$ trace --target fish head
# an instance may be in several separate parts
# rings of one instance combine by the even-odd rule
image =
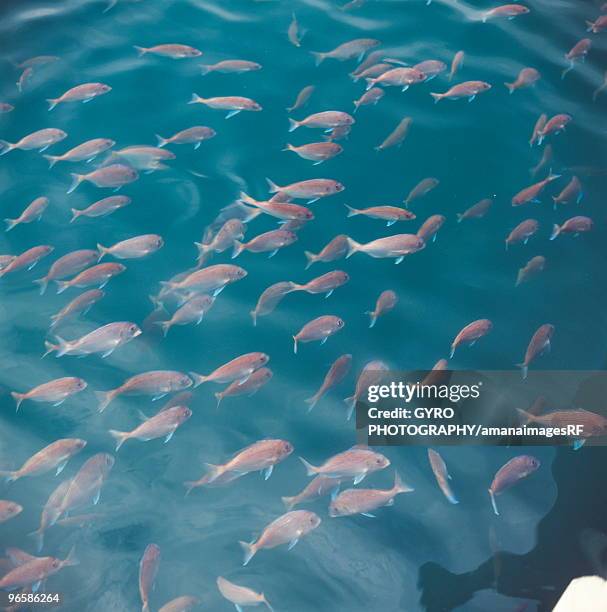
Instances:
[[[107,471],[111,470],[115,463],[115,458],[111,455],[107,453],[102,454],[102,459],[104,467]]]
[[[153,246],[158,249],[164,246],[164,241],[162,237],[161,236],[157,236],[153,241]]]
[[[260,111],[262,110],[262,106],[258,103],[254,101],[250,104],[250,109],[248,110],[256,111]]]
[[[87,445],[87,441],[80,439],[75,439],[74,442],[74,449],[79,451],[83,449]]]
[[[192,410],[185,406],[179,406],[177,411],[178,421],[180,423],[182,423],[188,420],[192,415]]]
[[[480,82],[478,90],[481,91],[486,91],[492,88],[492,85],[486,82]]]
[[[6,515],[11,518],[16,516],[22,512],[23,508],[21,505],[15,502],[8,502],[5,506],[6,511]]]
[[[343,509],[341,508],[341,504],[339,498],[335,498],[337,499],[331,501],[329,507],[329,516],[333,518],[338,517],[343,515]]]
[[[76,379],[74,387],[76,391],[80,391],[84,390],[87,386],[87,382],[84,380],[79,378],[77,379]]]
[[[335,324],[336,329],[340,329],[344,327],[345,326],[345,322],[341,319],[342,318],[336,317]]]
[[[340,282],[345,283],[349,281],[350,280],[350,276],[345,272],[341,271],[339,271],[337,275],[337,276],[340,281]]]
[[[299,220],[311,220],[315,219],[314,214],[311,210],[307,209],[306,210],[299,213],[297,213],[296,218]]]
[[[328,192],[332,191],[336,193],[342,192],[345,188],[345,187],[342,183],[335,181],[333,187],[334,188],[328,187],[327,190]]]
[[[106,84],[99,84],[98,88],[97,86],[97,91],[101,94],[110,92],[112,89],[112,87]]]
[[[292,444],[290,442],[286,441],[281,441],[279,452],[280,456],[284,458],[288,456],[293,452],[294,448]]]
[[[142,334],[142,330],[137,325],[133,323],[129,323],[124,331],[124,338],[131,339],[136,337]]]
[[[236,269],[232,272],[231,276],[233,280],[238,280],[244,278],[248,275],[248,272],[244,269],[240,267],[236,267]]]
[[[320,525],[321,521],[320,517],[316,514],[314,512],[310,512],[308,517],[307,518],[307,524],[308,530],[311,530],[316,528]]]
[[[413,81],[416,82],[420,83],[426,80],[427,76],[428,75],[424,72],[418,69],[411,69],[411,73],[410,73]]]
[[[390,460],[382,454],[378,453],[372,453],[369,462],[369,468],[373,470],[378,470],[387,468],[390,464]]]
[[[263,353],[259,353],[255,359],[255,363],[256,369],[262,367],[269,362],[270,358],[267,354]]]
[[[202,51],[199,50],[194,48],[188,48],[183,51],[182,57],[198,57],[202,55]]]

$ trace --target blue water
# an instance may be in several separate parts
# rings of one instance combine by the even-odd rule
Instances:
[[[535,0],[526,3],[532,12],[515,20],[483,24],[469,17],[492,3],[376,1],[346,12],[324,0],[281,2],[174,0],[121,1],[107,12],[102,1],[4,2],[0,10],[2,57],[0,101],[14,104],[14,111],[0,116],[0,138],[12,142],[44,126],[64,129],[70,136],[48,152],[60,153],[90,138],[112,138],[119,147],[149,143],[192,125],[210,125],[218,135],[198,148],[172,146],[178,159],[121,190],[134,204],[108,217],[69,224],[69,208],[83,208],[109,193],[86,183],[68,197],[69,173],[90,170],[92,165],[60,163],[50,171],[39,153],[16,151],[0,158],[2,216],[15,218],[35,196],[47,195],[51,203],[42,220],[0,236],[0,252],[16,254],[36,244],[52,244],[56,252],[30,272],[22,271],[0,280],[1,385],[0,466],[14,469],[37,450],[60,437],[84,437],[89,445],[56,480],[51,473],[0,489],[0,497],[20,502],[25,511],[0,527],[0,544],[35,552],[27,534],[37,528],[41,508],[61,478],[73,476],[86,457],[114,449],[108,429],[128,430],[138,425],[137,408],[152,415],[155,405],[147,398],[120,398],[100,416],[92,390],[115,388],[133,374],[155,369],[208,372],[240,354],[258,350],[270,354],[274,379],[253,398],[227,398],[217,412],[211,383],[198,389],[191,403],[193,416],[168,443],[130,441],[121,451],[96,509],[102,515],[84,529],[53,526],[46,535],[45,554],[64,558],[73,544],[81,563],[50,578],[45,590],[65,593],[64,611],[138,610],[137,563],[150,541],[159,545],[163,555],[151,609],[185,593],[200,597],[202,610],[229,610],[214,584],[218,574],[264,593],[277,611],[512,610],[527,600],[531,609],[549,610],[571,577],[594,571],[579,549],[584,529],[604,530],[603,449],[535,449],[543,464],[540,472],[505,495],[503,516],[493,517],[486,491],[497,468],[514,455],[514,449],[481,447],[444,449],[461,504],[450,507],[437,488],[422,448],[388,448],[393,467],[368,479],[368,486],[389,487],[395,467],[415,489],[374,518],[328,518],[326,497],[309,506],[323,518],[320,527],[288,552],[285,547],[262,552],[244,569],[238,540],[249,540],[284,510],[279,497],[298,493],[308,481],[296,454],[316,464],[355,443],[354,425],[345,421],[344,397],[351,395],[358,372],[370,359],[381,359],[397,370],[427,369],[447,354],[454,335],[473,319],[490,318],[495,329],[474,347],[457,351],[452,368],[507,369],[521,360],[532,333],[544,322],[555,324],[554,348],[536,366],[555,370],[604,368],[607,336],[605,221],[605,94],[592,103],[592,92],[602,84],[607,55],[604,35],[591,35],[594,46],[587,60],[561,80],[565,54],[585,33],[585,21],[599,14],[592,2]],[[260,200],[267,196],[266,176],[281,185],[318,176],[341,181],[346,191],[311,205],[317,218],[299,232],[299,241],[271,258],[245,252],[235,261],[248,270],[247,278],[225,289],[200,327],[175,327],[165,340],[148,319],[160,282],[193,265],[204,228],[243,190]],[[317,167],[281,149],[288,143],[314,142],[320,134],[303,128],[289,135],[286,109],[304,85],[317,85],[309,105],[293,116],[330,109],[351,112],[365,85],[346,76],[357,64],[327,60],[317,69],[308,50],[327,50],[359,36],[378,38],[385,55],[412,63],[437,58],[449,64],[455,51],[465,49],[466,60],[455,80],[488,80],[494,87],[474,101],[432,103],[429,92],[447,90],[445,74],[403,93],[391,87],[376,107],[362,107],[341,155]],[[78,293],[39,296],[34,283],[59,255],[145,233],[161,233],[166,247],[147,259],[126,261],[127,271],[107,285],[105,298],[84,318],[62,327],[69,340],[111,321],[130,320],[142,326],[145,334],[107,358],[41,358],[51,316]],[[448,217],[435,242],[398,265],[362,255],[305,270],[304,250],[317,252],[336,234],[345,233],[362,242],[400,231],[413,233],[431,213]],[[239,449],[261,438],[287,438],[296,449],[267,482],[253,473],[224,488],[196,490],[185,499],[182,481],[201,477],[205,462],[222,463]],[[573,124],[551,141],[555,156],[551,167],[564,176],[535,203],[513,210],[511,196],[534,181],[528,172],[542,154],[527,143],[539,114],[571,113]],[[300,292],[289,296],[254,328],[249,315],[264,288],[281,280],[303,282],[332,269],[344,269],[352,280],[328,299]],[[345,206],[398,205],[414,185],[427,176],[438,177],[441,185],[411,206],[418,219],[386,229],[382,222],[362,217],[347,219]],[[10,394],[67,374],[84,378],[90,387],[58,408],[27,401],[16,415]],[[305,322],[326,313],[343,317],[346,327],[323,346],[306,343],[294,357],[291,338]],[[201,96],[242,95],[256,99],[264,110],[225,120],[222,112],[187,103],[194,91]],[[343,352],[354,355],[351,375],[308,415],[303,400],[317,390],[329,365]],[[87,104],[64,104],[49,113],[45,100],[90,80],[108,83],[113,91]],[[139,59],[133,47],[170,42],[189,44],[204,51],[202,58],[175,61],[150,55]],[[585,194],[582,204],[553,211],[549,195],[561,190],[577,166]],[[550,228],[577,213],[594,218],[594,232],[549,242]],[[197,65],[238,58],[263,64],[260,73],[200,75]],[[20,95],[15,86],[20,73],[13,64],[41,54],[59,56],[61,61],[36,69]],[[366,315],[383,289],[395,290],[400,303],[370,330]],[[513,227],[530,216],[540,221],[539,235],[506,251],[503,242]],[[374,149],[405,115],[414,119],[404,146],[378,153]],[[538,253],[548,258],[544,274],[515,289],[516,271]],[[537,86],[509,94],[503,85],[527,65],[543,75]],[[457,224],[455,215],[486,196],[496,198],[487,218]],[[305,32],[301,49],[290,45],[286,33],[293,10]],[[247,238],[276,227],[275,220],[263,216],[249,223]],[[522,556],[496,565],[490,560],[496,549]],[[228,253],[213,258],[212,263],[229,262]]]

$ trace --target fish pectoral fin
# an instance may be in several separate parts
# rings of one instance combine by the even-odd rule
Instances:
[[[102,354],[101,357],[103,359],[111,355],[113,352],[115,348],[116,347],[112,347],[112,348]]]
[[[324,337],[321,341],[320,344],[323,345],[327,342],[328,338],[328,336]]]
[[[42,582],[41,580],[36,582],[31,586],[31,588],[33,593],[36,593],[40,588]]]
[[[244,377],[238,381],[238,385],[241,385],[248,381],[252,373],[253,372],[249,373]]]
[[[278,249],[274,249],[276,250],[271,251],[268,256],[268,258],[271,258],[275,256],[278,251]]]
[[[384,505],[389,506],[393,506],[395,502],[394,503],[394,498],[392,498]]]
[[[237,611],[238,612],[243,612],[243,611],[242,607],[238,604],[234,604]]]
[[[366,476],[366,472],[364,472],[356,476],[353,482],[354,485],[356,485],[360,483]]]
[[[99,490],[93,499],[93,505],[97,505],[99,503],[101,494],[101,491]]]
[[[404,257],[405,256],[399,256],[399,257],[395,259],[395,265],[399,264],[403,261]]]
[[[332,490],[330,496],[332,500],[335,500],[339,493],[340,487],[340,486],[338,483]]]
[[[307,204],[311,204],[319,200],[318,196],[317,198],[312,199],[307,201]]]
[[[326,293],[325,298],[325,299],[331,296],[332,295],[334,290],[332,289]]]
[[[168,393],[163,391],[156,395],[155,394],[152,398],[152,401],[156,401],[160,399],[165,397],[167,394]]]
[[[264,470],[263,469],[264,480],[268,480],[270,477],[273,471],[273,465],[270,466]]]
[[[225,118],[228,119],[240,113],[240,110],[232,110],[227,113]]]
[[[291,540],[288,546],[288,550],[290,550],[298,543],[299,539],[299,537],[294,538],[296,539]]]
[[[65,402],[66,398],[64,398],[58,401],[53,404],[52,403],[53,407],[59,406]]]
[[[60,474],[64,469],[69,461],[65,460],[57,466],[57,469],[55,474],[56,476]]]
[[[165,437],[164,442],[164,444],[168,443],[171,439],[173,436],[175,432],[175,430],[173,430]]]
[[[362,515],[369,518],[376,518],[374,514],[369,513],[365,512],[364,512],[360,514],[362,514]]]

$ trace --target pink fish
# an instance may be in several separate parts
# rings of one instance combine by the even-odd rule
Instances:
[[[258,63],[246,60],[224,60],[212,65],[200,65],[201,74],[205,75],[213,72],[217,72],[227,74],[236,74],[260,70],[263,67]]]
[[[344,61],[356,58],[361,61],[366,53],[371,49],[381,44],[379,40],[368,38],[359,38],[341,44],[332,50],[327,52],[311,52],[314,57],[317,66],[327,59],[335,59],[339,61]]]
[[[451,81],[459,69],[463,64],[465,57],[464,51],[459,50],[454,56],[451,63],[450,73],[448,79],[450,81]]]
[[[152,54],[173,59],[180,59],[196,57],[200,57],[203,53],[201,51],[188,45],[173,43],[161,44],[147,48],[139,46],[133,46],[137,52],[139,57],[141,57],[147,54]]]
[[[586,21],[588,27],[587,31],[594,33],[599,33],[607,29],[607,15],[600,15],[594,22]]]
[[[571,233],[575,236],[581,233],[590,232],[594,226],[593,220],[588,217],[584,216],[576,216],[567,220],[560,226],[556,224],[553,227],[552,233],[549,240],[553,240],[563,233]]]
[[[556,135],[563,131],[572,120],[571,116],[567,114],[557,114],[548,120],[541,129],[537,132],[537,141],[540,146],[546,137],[553,134]]]
[[[46,340],[45,345],[47,350],[45,356],[55,350],[58,358],[64,355],[85,355],[97,353],[101,353],[101,357],[104,358],[112,354],[117,348],[130,341],[142,333],[140,329],[136,324],[129,322],[116,322],[102,326],[79,338],[71,341],[67,341],[56,335],[57,345]]]
[[[230,383],[238,380],[241,384],[247,381],[254,372],[267,364],[270,358],[267,354],[259,352],[252,352],[237,357],[216,369],[208,375],[201,375],[195,372],[190,372],[190,376],[194,382],[194,389],[205,382],[226,383]]]
[[[306,269],[316,262],[323,262],[327,263],[345,257],[349,249],[349,238],[345,235],[341,234],[332,239],[317,255],[309,251],[304,251],[307,261]]]
[[[314,214],[309,208],[288,202],[279,202],[274,200],[266,201],[259,201],[254,199],[245,193],[241,191],[240,196],[241,201],[245,203],[258,208],[263,212],[271,216],[283,220],[281,221],[296,220],[308,221],[314,219]],[[329,143],[318,143],[321,144],[331,144]]]
[[[375,206],[362,209],[357,209],[347,205],[348,213],[348,217],[361,215],[376,219],[385,220],[386,222],[386,226],[390,226],[399,221],[415,220],[416,215],[406,209],[394,206]]]
[[[296,355],[299,342],[305,343],[320,340],[322,346],[332,334],[333,335],[343,328],[345,324],[341,318],[333,315],[325,315],[316,318],[305,324],[297,334],[293,336],[294,344],[294,352]]]
[[[72,223],[81,216],[92,218],[102,217],[106,216],[131,203],[131,198],[127,196],[111,196],[100,200],[81,210],[71,208],[72,217],[69,223]]]
[[[288,112],[292,112],[301,108],[305,106],[309,101],[316,88],[312,85],[308,85],[301,89],[298,94],[294,102],[291,106],[286,109]]]
[[[325,111],[313,114],[300,121],[289,118],[289,133],[302,126],[310,128],[321,128],[327,130],[338,127],[346,126],[350,126],[355,123],[355,119],[347,113],[339,111]]]
[[[133,237],[117,243],[110,247],[105,247],[100,244],[96,245],[99,251],[99,261],[107,254],[119,259],[133,259],[145,257],[157,251],[164,246],[164,241],[161,236],[154,234],[148,234]]]
[[[224,110],[228,111],[226,118],[230,118],[236,115],[242,111],[262,111],[261,105],[250,98],[234,96],[225,97],[203,98],[196,94],[192,94],[192,98],[188,104],[202,104],[212,109]]]
[[[272,257],[277,253],[279,249],[289,246],[297,240],[297,234],[288,230],[279,229],[269,231],[252,238],[249,242],[243,243],[238,240],[234,240],[234,248],[232,258],[233,259],[246,250],[255,253],[262,253],[269,252],[268,257]]]
[[[55,281],[80,272],[90,265],[97,261],[98,252],[91,249],[84,249],[70,252],[56,260],[43,278],[33,281],[40,285],[40,294],[43,295],[50,281],[55,280]]]
[[[414,234],[399,234],[378,239],[364,244],[359,243],[348,237],[349,249],[346,257],[348,258],[357,252],[362,252],[373,258],[395,258],[395,264],[401,263],[405,256],[421,250],[425,247],[425,242],[421,238]]]
[[[72,549],[67,558],[63,560],[52,557],[36,557],[31,560],[16,567],[3,576],[0,580],[0,588],[8,590],[13,590],[22,587],[31,586],[33,592],[37,591],[43,581],[66,567],[77,565],[78,563],[74,555],[74,549]]]
[[[519,4],[506,4],[494,8],[484,13],[482,19],[483,23],[490,19],[497,18],[505,18],[510,20],[520,15],[528,14],[530,12],[529,8]]]
[[[53,128],[46,128],[32,133],[24,137],[14,144],[0,139],[0,156],[16,149],[25,150],[37,150],[42,152],[54,144],[59,142],[67,137],[67,133],[59,129]]]
[[[220,576],[216,582],[219,590],[223,597],[234,604],[239,611],[248,606],[256,606],[262,603],[267,607],[270,612],[274,611],[263,593],[258,593],[249,588],[235,584]]]
[[[55,108],[58,104],[68,102],[82,102],[86,103],[99,96],[109,93],[112,88],[104,83],[87,83],[85,84],[79,85],[70,89],[57,98],[53,99],[47,99],[49,106],[49,111]]]
[[[469,102],[473,101],[478,94],[488,91],[491,87],[491,84],[481,81],[466,81],[450,88],[447,92],[441,93],[433,93],[429,94],[434,98],[435,103],[443,99],[448,99],[455,100],[467,97]]]
[[[413,188],[404,201],[405,206],[408,206],[411,202],[424,196],[434,189],[439,185],[440,181],[433,177],[429,177],[422,180]]]
[[[584,38],[577,42],[565,56],[566,59],[569,60],[569,66],[565,68],[561,74],[561,79],[564,79],[567,74],[573,69],[577,61],[584,61],[590,50],[593,42],[588,38]]]
[[[221,253],[232,247],[235,240],[239,240],[243,238],[246,230],[245,224],[239,219],[228,219],[219,229],[215,235],[210,240],[199,243],[195,243],[199,253],[198,258],[198,265],[202,265],[212,253]]]
[[[74,377],[66,377],[56,379],[38,386],[25,393],[11,392],[12,396],[16,402],[17,411],[24,400],[32,400],[36,402],[49,402],[56,406],[60,405],[69,397],[84,390],[88,385],[83,379]]]
[[[374,327],[378,318],[390,311],[395,307],[398,301],[398,298],[395,292],[391,290],[385,290],[378,296],[374,310],[365,312],[370,316],[370,321],[369,328]]]
[[[139,563],[139,591],[142,604],[142,612],[150,612],[149,596],[154,587],[155,582],[159,568],[161,557],[160,549],[156,544],[152,543],[147,546]]]
[[[189,612],[200,604],[200,600],[195,597],[186,595],[177,597],[163,605],[157,612]]]
[[[298,494],[294,496],[281,498],[285,506],[288,511],[292,510],[296,505],[315,499],[328,494],[334,494],[339,488],[341,482],[341,478],[335,478],[319,475],[310,481],[306,487]]]
[[[394,86],[401,87],[401,91],[406,91],[411,85],[424,82],[428,76],[419,69],[408,67],[397,67],[388,70],[376,77],[367,79],[367,90],[377,86]]]
[[[406,117],[401,120],[397,126],[379,146],[375,147],[375,150],[380,151],[393,147],[400,147],[408,134],[412,121],[411,117]]]
[[[313,409],[320,399],[331,389],[343,381],[351,369],[352,355],[348,354],[344,354],[337,359],[331,366],[326,375],[318,391],[311,397],[305,400],[309,407],[309,411]]]
[[[343,148],[339,145],[330,141],[326,141],[324,142],[319,142],[306,144],[298,146],[287,144],[283,150],[293,152],[303,159],[309,160],[314,162],[314,165],[318,165],[334,157],[343,151]]]
[[[539,161],[534,167],[530,169],[530,174],[535,177],[543,168],[549,166],[554,158],[552,146],[548,143],[544,148],[541,159]]]
[[[514,485],[534,472],[541,466],[540,462],[537,458],[530,455],[520,455],[513,458],[500,468],[497,472],[488,490],[495,515],[499,515],[495,497]]]
[[[158,147],[163,147],[169,144],[193,144],[195,150],[199,148],[200,144],[204,141],[212,138],[216,136],[216,132],[214,129],[204,126],[196,126],[179,131],[172,136],[167,138],[157,135]]]
[[[542,256],[535,256],[529,260],[525,266],[519,269],[515,286],[518,286],[523,283],[528,281],[528,280],[544,270],[546,259]]]
[[[0,524],[5,522],[13,518],[21,513],[23,509],[23,507],[15,502],[10,501],[6,500],[0,500]],[[0,589],[4,586],[3,578],[0,582]]]
[[[27,270],[31,270],[39,261],[50,254],[54,249],[54,247],[47,245],[40,245],[29,249],[12,259],[4,268],[0,269],[0,278],[10,273],[26,268]]]
[[[435,241],[438,232],[446,221],[446,218],[442,215],[432,215],[424,222],[417,232],[417,236],[422,239],[427,244],[430,240]]]
[[[224,390],[214,394],[217,400],[217,408],[225,397],[233,397],[242,395],[246,395],[249,397],[253,395],[272,378],[273,372],[268,368],[264,367],[254,371],[245,382],[234,381]]]
[[[354,394],[344,400],[348,408],[347,419],[351,418],[356,404],[367,391],[369,386],[379,384],[385,377],[389,369],[385,363],[379,360],[374,360],[367,363],[363,368],[358,377],[355,388]]]
[[[312,203],[323,197],[326,197],[343,191],[346,188],[340,183],[331,179],[312,179],[294,183],[283,187],[278,186],[269,179],[267,179],[271,193],[278,193],[285,194],[296,199],[307,199],[308,203]]]
[[[247,565],[256,553],[262,549],[271,549],[283,544],[289,543],[289,549],[293,548],[302,537],[318,527],[322,520],[313,512],[302,510],[294,510],[282,515],[265,527],[262,533],[256,541],[248,543],[241,541],[240,544],[244,551],[244,560],[243,565]]]
[[[6,232],[11,231],[16,226],[20,224],[28,224],[40,220],[49,203],[48,197],[39,197],[34,200],[26,207],[18,218],[14,219],[5,219],[6,227]]]
[[[331,502],[329,506],[329,515],[332,517],[349,516],[359,514],[373,518],[372,510],[373,511],[383,506],[390,506],[394,504],[394,499],[398,494],[412,492],[414,489],[407,485],[401,480],[400,475],[396,473],[393,487],[387,490],[373,489],[347,489],[338,494]]]
[[[465,344],[472,346],[476,343],[477,340],[485,336],[492,330],[493,326],[492,322],[487,319],[481,319],[472,322],[464,327],[456,336],[451,345],[451,349],[450,358],[452,358],[458,346]]]
[[[493,200],[489,198],[486,198],[481,200],[477,203],[472,206],[462,213],[458,213],[457,216],[458,223],[460,223],[462,220],[474,218],[481,218],[485,216],[493,204]]]
[[[533,68],[528,67],[522,69],[519,73],[516,80],[513,82],[508,82],[504,83],[510,94],[519,89],[533,85],[541,78],[540,72]]]
[[[167,282],[161,282],[162,287],[171,291],[179,291],[184,290],[189,291],[194,290],[197,292],[208,292],[215,296],[219,294],[225,286],[246,277],[248,273],[244,269],[234,265],[226,264],[218,264],[189,273],[180,280],[175,280]]]
[[[539,230],[539,222],[534,219],[528,219],[523,221],[513,229],[506,239],[505,243],[507,250],[509,245],[520,243],[527,244],[528,240]]]
[[[67,193],[72,193],[82,182],[86,181],[91,183],[100,188],[111,188],[118,189],[124,185],[137,180],[139,176],[136,170],[129,166],[121,164],[113,164],[108,166],[102,167],[87,174],[71,174],[73,181]]]
[[[348,274],[342,271],[338,270],[336,271],[332,271],[311,280],[304,284],[293,284],[293,291],[304,291],[311,294],[319,294],[324,293],[326,298],[330,296],[336,288],[342,286],[348,282],[350,278]]]
[[[124,272],[127,268],[123,265],[118,263],[105,263],[95,265],[81,272],[73,278],[67,281],[59,280],[56,281],[58,294],[62,293],[69,288],[76,287],[82,288],[92,286],[96,286],[100,289],[104,287],[112,278]]]
[[[253,325],[256,326],[258,317],[267,315],[272,313],[277,306],[287,294],[296,290],[296,284],[290,281],[282,281],[272,285],[262,292],[257,302],[255,309],[250,312],[253,320]]]
[[[443,72],[447,70],[447,66],[444,62],[437,60],[426,60],[421,62],[414,65],[413,67],[418,70],[425,74],[426,78],[425,81],[427,82],[431,80]]]
[[[353,102],[355,108],[354,113],[358,111],[361,106],[368,106],[375,105],[382,99],[386,92],[382,89],[377,87],[373,87],[365,92],[358,99]]]
[[[455,504],[459,503],[452,491],[449,482],[451,478],[444,460],[438,452],[432,449],[428,449],[428,457],[433,473],[440,488],[444,495],[451,504]]]
[[[43,155],[49,162],[49,168],[52,168],[56,163],[61,161],[74,162],[86,161],[87,163],[92,161],[100,154],[108,150],[116,144],[114,140],[103,138],[95,138],[87,141],[69,150],[65,153],[61,155]]]
[[[86,314],[91,307],[101,299],[104,297],[105,293],[98,289],[93,289],[84,293],[77,297],[69,303],[56,314],[51,316],[51,329],[67,319],[73,318],[80,314]]]
[[[374,451],[367,447],[361,446],[355,446],[330,458],[319,467],[314,466],[301,457],[300,458],[306,469],[308,476],[317,475],[321,475],[334,478],[347,479],[353,479],[354,485],[358,484],[368,475],[376,471],[387,468],[390,464],[390,460],[380,453]]]
[[[522,190],[513,197],[512,202],[512,206],[519,206],[531,202],[540,202],[539,197],[546,185],[560,177],[560,175],[550,173],[548,177],[543,180],[532,185]]]
[[[547,115],[543,113],[538,118],[534,126],[533,132],[531,137],[529,141],[529,145],[532,146],[539,140],[541,132],[546,124],[548,119]]]
[[[544,324],[538,328],[532,337],[527,348],[523,362],[516,365],[521,368],[523,379],[527,378],[528,368],[531,362],[538,356],[545,352],[550,350],[551,341],[554,331],[554,326],[550,324]]]
[[[165,337],[171,328],[176,325],[180,326],[192,323],[199,325],[204,316],[211,308],[215,302],[215,298],[206,294],[195,295],[177,309],[170,319],[165,321],[158,321],[157,323],[162,329]]]
[[[573,176],[570,181],[557,196],[552,196],[556,207],[557,204],[567,204],[573,202],[579,204],[584,196],[581,182],[577,176]]]

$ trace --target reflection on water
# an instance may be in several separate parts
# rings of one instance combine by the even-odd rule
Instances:
[[[80,563],[51,577],[44,589],[65,593],[65,611],[138,610],[138,563],[147,544],[158,544],[162,558],[150,606],[154,610],[181,594],[197,596],[203,609],[230,609],[215,585],[218,575],[264,593],[276,610],[512,610],[527,600],[531,609],[549,610],[571,577],[602,569],[600,533],[606,533],[601,448],[533,450],[543,468],[501,498],[502,516],[493,516],[487,490],[496,470],[515,454],[512,448],[443,448],[460,504],[449,505],[436,485],[423,448],[388,448],[390,468],[368,477],[364,486],[388,488],[396,469],[415,490],[371,517],[329,518],[326,497],[308,505],[323,521],[293,549],[262,550],[244,569],[238,540],[250,541],[285,510],[280,497],[296,495],[309,482],[298,455],[317,465],[356,442],[342,399],[352,395],[357,375],[368,361],[379,358],[398,371],[429,368],[448,353],[453,337],[468,322],[487,317],[494,330],[472,348],[462,347],[450,363],[455,369],[506,369],[520,362],[532,333],[546,321],[556,326],[551,351],[531,367],[555,369],[599,369],[605,366],[604,199],[605,138],[603,120],[607,97],[592,94],[603,82],[606,44],[602,34],[592,34],[592,52],[561,80],[566,54],[585,34],[585,20],[595,20],[599,10],[592,2],[529,0],[530,14],[511,20],[479,20],[492,5],[460,2],[351,2],[346,9],[327,1],[277,2],[182,0],[4,2],[0,24],[3,53],[0,99],[15,109],[0,115],[0,138],[11,143],[46,126],[63,129],[69,136],[47,152],[58,155],[91,138],[110,138],[118,148],[155,142],[193,125],[210,126],[218,135],[199,146],[167,145],[177,158],[122,189],[134,202],[109,216],[70,222],[71,208],[82,209],[110,193],[85,183],[69,196],[70,172],[87,173],[101,166],[104,156],[89,164],[60,162],[52,170],[36,151],[12,151],[0,158],[0,184],[4,217],[15,219],[34,198],[44,195],[51,201],[40,222],[20,225],[0,238],[0,253],[18,254],[35,245],[52,244],[56,251],[30,272],[23,270],[0,279],[1,386],[0,468],[15,469],[34,453],[58,438],[77,437],[89,442],[56,479],[53,472],[1,486],[0,497],[19,502],[24,512],[0,526],[0,544],[37,553],[29,533],[38,528],[42,506],[62,479],[72,478],[90,456],[115,449],[108,429],[130,431],[167,401],[125,394],[99,415],[94,391],[116,388],[132,375],[159,369],[208,373],[242,353],[268,353],[274,377],[252,397],[226,397],[216,410],[217,385],[205,384],[192,393],[192,415],[168,443],[129,441],[120,449],[97,506],[85,505],[77,513],[92,514],[81,527],[77,521],[48,528],[43,553],[64,559],[73,545]],[[298,241],[273,256],[246,252],[235,260],[249,275],[222,291],[199,326],[175,326],[165,339],[155,322],[168,317],[149,302],[164,281],[193,266],[205,228],[243,191],[260,200],[268,196],[266,176],[279,185],[320,177],[338,180],[346,191],[311,204],[316,219],[298,230]],[[413,65],[432,58],[449,64],[460,48],[466,58],[452,84],[475,79],[493,84],[472,102],[443,100],[435,106],[429,93],[448,90],[446,72],[405,92],[390,86],[376,106],[362,106],[341,154],[317,167],[283,148],[320,140],[320,130],[288,131],[288,108],[305,85],[316,86],[307,106],[291,114],[296,120],[326,109],[351,113],[366,84],[349,78],[357,60],[315,62],[309,51],[329,51],[342,42],[362,37],[381,40],[376,62],[391,57]],[[145,333],[108,356],[41,358],[50,320],[78,291],[40,295],[34,281],[62,254],[152,233],[162,235],[166,246],[147,258],[122,261],[128,269],[105,286],[105,297],[85,316],[65,322],[59,334],[71,340],[111,321],[135,321]],[[361,254],[305,269],[304,249],[317,253],[338,233],[362,243],[397,232],[414,232],[433,213],[447,217],[435,241],[399,264]],[[207,463],[222,464],[237,451],[262,438],[287,439],[296,449],[267,479],[249,473],[226,486],[199,488],[186,497],[183,481],[201,478]],[[564,175],[540,196],[541,202],[512,208],[511,197],[535,181],[528,172],[541,159],[542,149],[527,145],[539,114],[569,113],[574,122],[553,139],[552,171]],[[333,269],[346,270],[351,280],[329,297],[292,292],[254,327],[250,315],[262,290],[279,281],[302,283]],[[417,219],[391,225],[359,215],[348,219],[346,206],[397,205],[425,177],[437,177],[439,186],[410,205]],[[17,414],[10,394],[62,376],[82,377],[89,387],[59,406],[25,401]],[[294,357],[291,338],[309,320],[327,314],[342,317],[346,327],[323,344],[302,344]],[[264,109],[225,120],[225,112],[187,103],[194,92],[202,97],[243,96],[258,101]],[[335,358],[352,353],[353,367],[347,378],[308,414],[306,404]],[[64,103],[49,113],[46,101],[86,81],[108,83],[113,91],[86,104]],[[139,58],[133,46],[149,47],[176,42],[203,50],[202,58],[174,60],[149,54]],[[593,232],[548,241],[553,225],[579,214],[594,218]],[[262,64],[261,72],[201,74],[200,65],[241,58]],[[505,236],[527,217],[540,221],[540,231],[526,244],[504,249]],[[574,167],[585,191],[581,204],[552,207],[552,198],[570,181]],[[395,290],[399,303],[370,330],[368,314],[381,291]],[[545,271],[515,289],[516,273],[534,255],[546,256]],[[537,84],[509,95],[505,86],[527,65],[543,76]],[[374,150],[405,116],[413,119],[402,147]],[[457,222],[457,215],[485,197],[495,199],[486,217]],[[249,223],[246,239],[276,228],[276,219],[263,214]],[[40,54],[60,57],[22,77],[18,63]],[[303,46],[292,46],[286,34],[295,11]],[[230,248],[210,263],[230,263]]]

